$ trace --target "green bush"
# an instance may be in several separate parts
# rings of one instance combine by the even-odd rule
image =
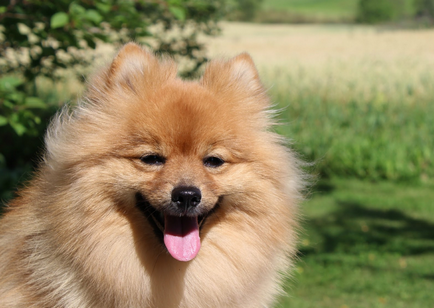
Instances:
[[[359,0],[357,8],[356,17],[357,22],[374,24],[376,23],[393,22],[409,20],[413,19],[417,13],[418,2],[432,2],[432,0]]]
[[[225,0],[91,0],[62,0],[54,1],[34,0],[0,1],[0,138],[1,142],[0,155],[0,200],[4,201],[12,196],[11,190],[37,162],[37,152],[41,151],[43,133],[49,120],[61,103],[42,99],[37,80],[44,77],[55,82],[63,79],[62,71],[83,73],[82,68],[90,67],[97,57],[95,50],[98,44],[104,42],[119,45],[132,40],[140,42],[145,38],[152,37],[154,52],[171,54],[176,60],[185,59],[193,64],[184,72],[184,76],[193,76],[207,60],[203,45],[196,40],[200,34],[213,35],[219,32],[217,22],[224,14]],[[153,32],[149,29],[151,25],[159,25],[160,32]],[[173,30],[177,30],[177,36],[166,34]]]
[[[0,151],[0,200],[9,200],[12,196],[12,190],[20,180],[23,180],[23,175],[29,173],[32,168],[32,162],[35,162],[35,154],[41,146],[41,137],[50,118],[56,110],[53,105],[48,104],[43,100],[37,97],[29,96],[24,90],[24,78],[20,78],[12,75],[6,75],[0,78],[0,140],[2,141]]]
[[[0,126],[10,125],[10,126],[18,136],[22,136],[24,134],[28,134],[35,135],[37,132],[35,126],[41,122],[40,118],[34,111],[34,109],[45,109],[46,105],[42,100],[36,97],[28,96],[18,88],[23,84],[24,80],[13,76],[5,76],[0,79],[0,96],[2,99],[2,103],[0,106]]]
[[[358,6],[357,16],[356,18],[358,22],[367,23],[372,23],[385,22],[390,21],[394,19],[396,15],[396,6],[393,0],[360,0]]]
[[[421,17],[427,17],[431,19],[432,21],[434,18],[434,0],[415,0],[416,4],[417,15]]]
[[[248,21],[254,21],[255,17],[261,6],[263,0],[229,0],[228,5],[230,8],[227,13],[227,17],[231,20]]]
[[[139,41],[143,38],[153,36],[155,43],[155,52],[167,52],[175,56],[180,56],[194,61],[198,64],[191,70],[196,70],[206,59],[201,52],[205,47],[197,42],[197,36],[202,33],[208,35],[218,33],[217,21],[222,17],[224,0],[171,0],[167,1],[149,0],[97,0],[91,1],[81,0],[71,1],[67,0],[51,1],[29,0],[27,1],[13,1],[7,6],[0,6],[0,41],[0,56],[8,60],[0,63],[1,73],[21,72],[27,81],[32,81],[37,77],[42,75],[52,78],[58,77],[56,73],[61,69],[77,66],[87,66],[94,62],[95,55],[90,52],[95,49],[98,42],[108,42],[117,45],[130,41]],[[165,33],[176,28],[181,34],[168,39]],[[158,33],[150,33],[149,26],[159,24],[162,30]]]

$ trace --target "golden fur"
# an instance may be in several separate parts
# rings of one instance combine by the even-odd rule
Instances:
[[[46,153],[34,178],[9,205],[6,215],[0,222],[0,307],[94,307],[204,308],[269,307],[279,292],[282,275],[291,265],[295,253],[297,205],[303,183],[296,158],[282,143],[281,137],[269,130],[273,124],[269,101],[250,56],[242,54],[228,61],[216,60],[209,63],[202,79],[196,82],[178,79],[176,65],[170,60],[159,60],[136,44],[130,43],[123,47],[108,68],[100,72],[91,80],[85,97],[72,111],[64,110],[53,121],[46,135]],[[175,260],[156,237],[147,219],[137,208],[136,194],[140,193],[159,210],[175,186],[180,184],[198,186],[202,193],[201,207],[209,211],[219,202],[218,208],[207,218],[200,231],[201,247],[197,257],[187,263]],[[146,164],[141,159],[146,153],[157,153],[167,159],[163,165]],[[206,167],[202,161],[208,156],[217,156],[225,162],[222,166]]]

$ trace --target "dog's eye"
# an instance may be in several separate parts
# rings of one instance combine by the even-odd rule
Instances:
[[[220,158],[211,156],[212,157],[208,157],[204,158],[203,163],[206,167],[216,168],[221,166],[226,162]]]
[[[164,157],[157,154],[150,154],[142,157],[141,156],[141,161],[149,165],[162,165],[164,164],[166,160]]]

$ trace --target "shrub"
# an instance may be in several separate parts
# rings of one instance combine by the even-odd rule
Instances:
[[[153,37],[153,48],[158,53],[167,53],[178,59],[182,58],[192,63],[185,72],[185,76],[192,76],[207,59],[202,45],[196,40],[199,34],[212,35],[218,33],[217,21],[223,16],[225,0],[92,0],[59,0],[55,1],[33,0],[15,0],[8,3],[4,1],[0,2],[0,135],[3,144],[0,150],[0,198],[7,201],[11,196],[11,188],[15,186],[23,171],[30,170],[35,158],[35,154],[41,147],[42,135],[50,118],[58,107],[59,103],[51,104],[37,96],[41,93],[36,80],[45,77],[51,80],[58,80],[62,78],[61,70],[90,66],[95,61],[97,44],[103,42],[119,45],[132,40],[140,42],[143,38]],[[150,25],[159,25],[160,32],[150,32]],[[166,33],[176,29],[179,35],[169,37]]]
[[[416,3],[426,3],[433,2],[433,0],[359,0],[356,15],[356,22],[375,24],[374,23],[405,21],[409,21],[414,18],[421,6]],[[424,10],[430,9],[424,4],[422,6]]]
[[[228,18],[232,20],[247,21],[253,21],[255,17],[261,6],[263,0],[229,0],[229,5],[230,9],[228,11]]]
[[[423,17],[427,17],[431,19],[432,21],[434,18],[434,0],[414,0],[416,1],[416,5],[417,15]]]
[[[396,8],[392,0],[360,0],[358,5],[357,18],[356,16],[357,21],[364,23],[374,23],[390,21],[395,17],[396,12]]]

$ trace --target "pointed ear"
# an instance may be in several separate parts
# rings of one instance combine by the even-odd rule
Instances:
[[[158,64],[158,60],[149,52],[145,50],[140,46],[134,43],[128,43],[122,47],[112,62],[108,71],[106,83],[109,87],[115,85],[126,86],[135,91],[133,78],[144,77],[149,72],[150,68]]]
[[[233,58],[231,61],[230,60],[232,77],[236,80],[240,82],[244,85],[249,88],[254,88],[259,85],[260,85],[260,81],[258,73],[253,61],[250,55],[246,53],[243,53]]]
[[[211,61],[208,65],[201,81],[203,85],[216,92],[224,91],[225,88],[231,87],[235,87],[243,89],[253,94],[259,92],[257,91],[263,92],[263,88],[256,68],[250,55],[246,53],[243,53],[226,62],[220,61]]]

